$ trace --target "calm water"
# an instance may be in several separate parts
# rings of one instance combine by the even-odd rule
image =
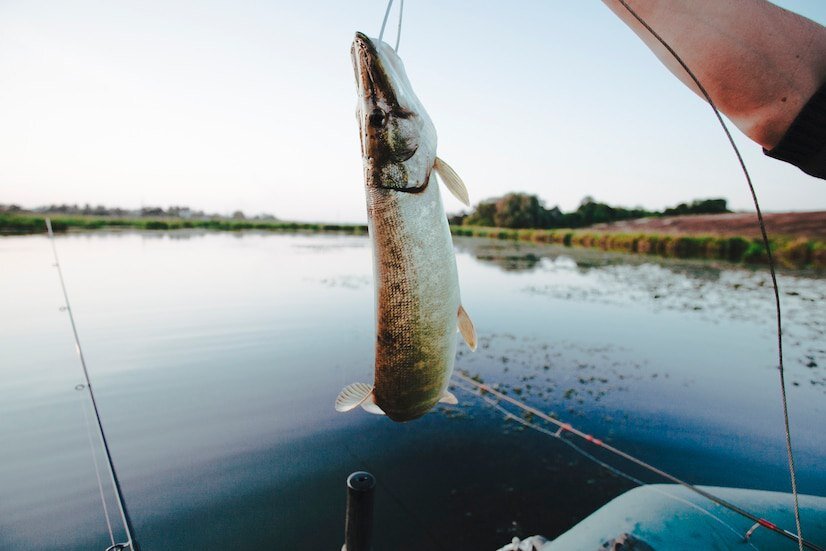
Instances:
[[[494,549],[516,535],[557,534],[631,486],[546,436],[520,429],[474,396],[457,389],[459,407],[441,407],[415,422],[400,424],[360,411],[337,415],[331,404],[342,386],[355,381],[372,382],[373,292],[369,241],[360,237],[170,232],[166,233],[76,234],[56,238],[70,297],[125,494],[144,551],[178,549],[339,549],[342,542],[346,475],[363,468],[377,475],[376,549]],[[584,251],[467,239],[456,242],[463,301],[479,332],[480,350],[470,354],[461,342],[457,366],[693,483],[788,490],[769,281],[766,273],[706,263],[672,263]],[[84,419],[80,369],[46,237],[1,237],[0,243],[0,550],[103,550],[108,544]],[[782,274],[790,406],[801,492],[826,496],[826,415],[826,280]],[[656,480],[612,459],[611,463],[651,482]]]

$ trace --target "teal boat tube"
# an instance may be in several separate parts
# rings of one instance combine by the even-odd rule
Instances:
[[[653,484],[635,488],[617,497],[550,542],[539,535],[523,540],[516,539],[503,547],[499,551],[593,551],[602,550],[625,551],[645,551],[718,550],[722,551],[761,550],[794,551],[798,549],[798,544],[765,527],[708,500],[682,486],[666,484]],[[725,500],[738,505],[782,528],[793,529],[795,525],[792,494],[759,490],[701,486],[700,488]],[[803,538],[817,547],[826,547],[826,497],[800,495],[799,499]]]

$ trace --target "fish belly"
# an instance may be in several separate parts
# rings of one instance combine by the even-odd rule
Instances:
[[[376,348],[374,397],[377,405],[392,419],[399,421],[414,419],[424,414],[438,402],[447,386],[453,367],[456,348],[457,314],[460,303],[457,271],[451,236],[435,179],[432,175],[429,184],[420,193],[408,193],[372,187],[368,188],[368,220],[373,249],[376,290]]]

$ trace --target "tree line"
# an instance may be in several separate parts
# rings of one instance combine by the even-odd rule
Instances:
[[[648,217],[693,214],[714,214],[731,212],[727,207],[726,199],[706,199],[696,200],[659,211],[652,211],[641,208],[631,208],[617,207],[596,201],[593,197],[585,196],[575,211],[564,213],[557,206],[547,209],[537,195],[514,192],[500,197],[486,200],[479,203],[473,211],[449,216],[449,222],[454,225],[496,227],[518,229],[543,229],[588,227],[595,224]]]
[[[257,220],[276,221],[276,217],[268,213],[264,213],[253,216],[248,216],[241,210],[234,211],[229,217],[214,213],[209,214],[199,210],[195,210],[185,206],[171,206],[165,209],[157,206],[147,206],[132,210],[115,207],[108,207],[101,205],[93,206],[87,203],[82,206],[75,204],[56,204],[40,206],[33,209],[26,209],[15,204],[6,205],[0,203],[0,213],[18,213],[57,214],[91,216],[103,216],[131,218],[176,218],[202,220],[211,219]]]

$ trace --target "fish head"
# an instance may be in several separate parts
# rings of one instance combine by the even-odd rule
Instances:
[[[359,124],[366,185],[411,192],[420,191],[426,187],[436,158],[436,133],[434,125],[412,88],[401,60],[393,49],[385,42],[367,37],[362,33],[356,33],[351,52],[358,91],[357,118]]]

